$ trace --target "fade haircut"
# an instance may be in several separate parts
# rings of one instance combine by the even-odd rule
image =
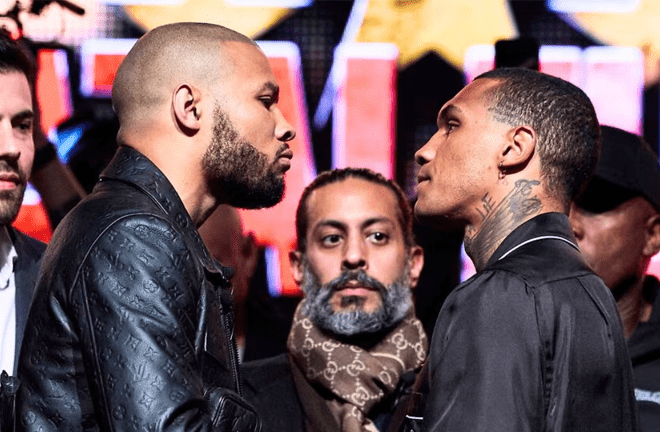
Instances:
[[[306,251],[307,243],[306,235],[308,228],[308,210],[307,206],[311,193],[327,185],[341,182],[350,178],[360,179],[365,181],[384,186],[391,190],[394,194],[398,203],[398,209],[397,214],[399,223],[403,233],[405,245],[409,248],[416,244],[413,232],[413,214],[411,206],[407,198],[401,188],[393,181],[386,178],[382,175],[366,168],[343,168],[323,172],[304,189],[297,208],[296,217],[297,250],[304,253]]]
[[[34,86],[36,70],[35,65],[19,45],[11,37],[10,33],[4,28],[0,28],[0,73],[5,74],[16,72],[21,73],[25,75],[32,91],[34,91]]]
[[[541,165],[541,174],[546,180],[548,190],[568,207],[583,188],[593,172],[597,163],[600,152],[600,128],[593,105],[585,93],[573,84],[558,78],[528,69],[520,68],[499,68],[480,75],[474,80],[486,78],[499,81],[499,85],[493,87],[486,96],[491,104],[489,109],[495,120],[512,126],[527,125],[533,128],[537,135],[537,149]]]

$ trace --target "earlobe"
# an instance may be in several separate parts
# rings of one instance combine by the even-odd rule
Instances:
[[[304,278],[303,263],[302,252],[295,250],[289,252],[289,259],[293,278],[296,283],[300,286],[302,283]]]
[[[201,95],[195,88],[187,84],[181,84],[175,90],[172,99],[172,107],[173,115],[177,125],[181,131],[190,136],[198,131],[201,127],[200,120],[202,114],[201,101]]]

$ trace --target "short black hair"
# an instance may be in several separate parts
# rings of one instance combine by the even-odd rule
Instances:
[[[0,73],[5,74],[13,72],[23,73],[27,79],[31,89],[34,91],[36,68],[33,62],[15,40],[13,40],[9,32],[4,28],[0,28]]]
[[[411,247],[416,244],[413,232],[413,214],[411,204],[400,187],[393,181],[376,172],[366,168],[345,168],[341,169],[335,169],[323,172],[304,189],[297,208],[296,217],[297,250],[305,253],[307,244],[306,237],[308,225],[307,203],[312,192],[327,185],[340,182],[350,178],[354,178],[363,180],[389,188],[394,194],[397,199],[398,205],[398,219],[404,235],[404,241],[407,247]]]
[[[540,159],[542,175],[546,178],[548,189],[567,206],[576,198],[594,171],[600,152],[600,128],[594,108],[588,96],[578,87],[562,79],[524,68],[500,68],[481,74],[476,79],[492,79],[500,82],[488,94],[491,105],[489,109],[496,120],[514,126],[525,124],[533,128],[537,135],[537,148]]]

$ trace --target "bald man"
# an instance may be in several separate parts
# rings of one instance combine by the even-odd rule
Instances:
[[[267,58],[251,39],[221,26],[186,23],[157,27],[139,40],[120,66],[113,86],[113,105],[120,121],[119,148],[93,192],[60,223],[47,249],[29,316],[17,374],[22,383],[17,399],[17,430],[184,431],[251,431],[259,428],[259,421],[250,406],[243,401],[233,331],[230,286],[226,269],[211,257],[196,230],[220,203],[251,209],[270,206],[281,200],[284,187],[283,177],[293,156],[286,142],[296,135],[278,108],[278,88]]]

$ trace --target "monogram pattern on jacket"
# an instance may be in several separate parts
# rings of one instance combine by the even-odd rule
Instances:
[[[147,159],[133,149],[121,148],[94,191],[61,222],[45,255],[34,301],[30,311],[18,373],[22,383],[17,400],[17,430],[113,430],[117,431],[214,430],[204,399],[206,393],[220,387],[238,391],[238,377],[232,332],[217,329],[224,323],[232,327],[228,283],[219,264],[211,259],[178,196],[163,174]]]

